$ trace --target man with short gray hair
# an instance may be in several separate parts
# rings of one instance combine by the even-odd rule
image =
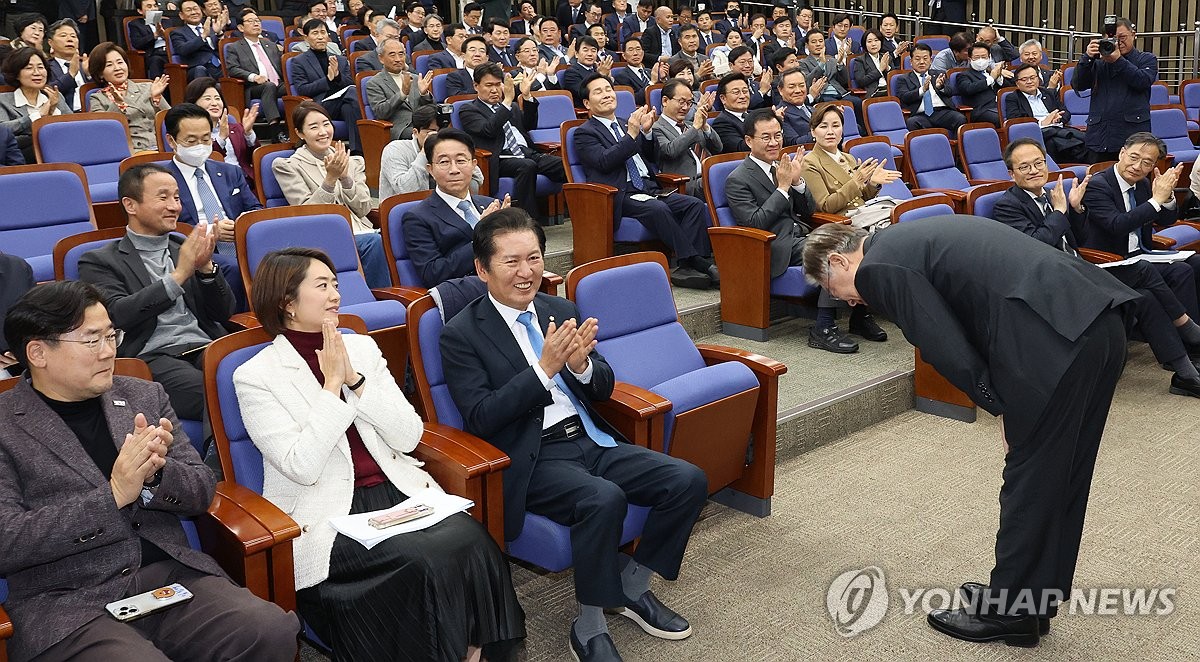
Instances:
[[[377,57],[383,69],[367,80],[366,88],[367,102],[375,118],[393,123],[390,132],[392,140],[407,138],[411,133],[411,114],[420,106],[434,103],[431,91],[432,85],[432,73],[419,77],[408,71],[405,59],[405,48],[398,38],[389,36],[383,39],[377,49]],[[359,56],[360,65],[366,56]]]
[[[1061,85],[1063,76],[1061,70],[1055,69],[1043,69],[1042,67],[1048,63],[1044,61],[1044,49],[1040,41],[1031,39],[1022,43],[1019,50],[1019,54],[1022,64],[1030,64],[1038,68],[1039,78],[1039,87],[1045,87],[1057,92]]]
[[[1000,431],[1006,454],[1000,498],[1000,524],[995,546],[996,562],[987,585],[970,581],[962,587],[968,604],[960,609],[931,611],[927,620],[935,630],[971,642],[1002,640],[1010,645],[1035,647],[1062,601],[1069,600],[1095,461],[1113,394],[1126,358],[1126,328],[1139,295],[1096,267],[1000,223],[973,216],[942,216],[894,226],[870,236],[851,226],[829,224],[812,231],[804,244],[803,261],[807,277],[850,305],[866,305],[895,322],[931,366],[980,407],[1001,418]]]
[[[389,19],[382,15],[376,23],[376,33],[371,37],[355,42],[352,46],[353,51],[367,50],[366,54],[355,57],[355,74],[367,71],[379,71],[384,68],[382,61],[384,49],[384,42],[389,39],[399,40],[401,29],[398,23]],[[368,41],[372,42],[369,49],[360,48],[360,44]],[[401,43],[401,55],[407,59],[407,51]]]

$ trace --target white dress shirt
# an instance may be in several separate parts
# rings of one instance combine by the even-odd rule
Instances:
[[[470,202],[474,206],[469,193],[467,197],[463,198],[456,197],[444,191],[439,187],[435,187],[436,192],[451,209],[466,222],[465,212],[457,206],[465,200]]]
[[[1121,174],[1114,169],[1120,190],[1122,199],[1126,212],[1131,212],[1133,208],[1130,203],[1128,192],[1132,189],[1136,190],[1135,185],[1126,181]],[[1133,252],[1152,249],[1150,247],[1142,247],[1140,240],[1140,227],[1129,233],[1128,248],[1129,252]],[[1160,203],[1152,197],[1148,202],[1157,212],[1165,208],[1170,210],[1175,208],[1175,203],[1173,199],[1165,205]]]
[[[225,209],[213,210],[205,209],[198,191],[195,174],[197,169],[176,159],[172,161],[180,171],[187,186],[197,211],[197,219],[203,219],[207,222],[211,222],[214,215],[218,215],[220,219],[232,219]],[[220,205],[220,198],[217,194],[207,170],[204,174],[205,180]],[[229,154],[234,150],[229,149]]]

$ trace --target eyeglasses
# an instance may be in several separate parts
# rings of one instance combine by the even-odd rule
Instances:
[[[1027,174],[1032,173],[1045,167],[1047,163],[1045,159],[1040,159],[1033,162],[1022,164],[1015,167],[1014,170],[1021,173]]]
[[[685,106],[691,106],[694,102],[694,98],[690,96],[687,97],[671,98],[671,100],[680,105]]]
[[[436,167],[443,169],[449,169],[453,165],[460,169],[464,169],[470,166],[473,160],[462,158],[452,160],[448,159],[440,159],[433,164]]]
[[[759,141],[770,144],[784,141],[783,140],[783,132],[778,132],[776,133],[766,134],[766,133],[756,136]]]
[[[116,329],[111,333],[102,337],[79,340],[63,338],[54,339],[60,342],[69,342],[83,345],[93,353],[99,355],[104,344],[111,345],[114,350],[122,344],[125,334],[123,330]]]
[[[1038,81],[1040,77],[1036,76],[1022,76],[1015,79],[1017,83],[1031,82]]]

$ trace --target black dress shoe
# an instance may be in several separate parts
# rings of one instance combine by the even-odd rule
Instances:
[[[1195,378],[1187,379],[1182,378],[1178,374],[1174,374],[1171,379],[1169,391],[1172,394],[1188,396],[1200,398],[1200,379]]]
[[[877,323],[871,314],[863,314],[859,316],[852,315],[849,325],[849,332],[870,341],[882,342],[887,340],[887,333]]]
[[[720,284],[720,279],[719,272],[715,264],[706,267],[705,272],[709,279],[712,287],[717,288]]]
[[[692,289],[708,289],[711,282],[709,276],[690,267],[677,267],[671,273],[670,279],[672,284],[677,287]]]
[[[690,625],[686,619],[662,603],[651,591],[647,590],[637,601],[627,602],[620,614],[634,621],[646,632],[656,637],[671,640],[680,640],[689,637],[692,632]]]
[[[975,596],[981,591],[988,587],[983,584],[975,582],[966,582],[961,585],[959,591],[963,598],[964,603],[971,604],[976,600]],[[1039,635],[1043,636],[1048,634],[1050,630],[1050,618],[1038,616],[1038,627]]]
[[[572,657],[577,662],[621,662],[622,660],[608,632],[606,632],[591,638],[586,644],[579,641],[574,628],[574,622],[572,622],[570,634],[570,644]]]
[[[1009,646],[1036,647],[1039,640],[1037,616],[1019,616],[971,615],[964,608],[954,610],[934,610],[929,613],[927,620],[930,626],[943,633],[962,640],[974,642],[984,642],[1002,640]]]
[[[841,333],[835,324],[824,329],[818,329],[814,326],[809,333],[808,343],[810,347],[821,349],[835,353],[845,354],[857,352],[859,348],[857,343]]]

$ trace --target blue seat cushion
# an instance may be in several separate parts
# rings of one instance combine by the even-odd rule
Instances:
[[[89,191],[93,203],[108,202],[112,202],[117,201],[117,194],[118,182],[105,182],[89,184]]]
[[[1155,232],[1155,234],[1168,237],[1175,240],[1176,244],[1175,248],[1181,248],[1195,242],[1200,241],[1200,231],[1194,227],[1189,225],[1178,224]]]
[[[543,516],[526,512],[523,530],[517,538],[507,543],[507,550],[510,555],[538,566],[552,572],[559,572],[569,568],[573,565],[569,527],[554,522]],[[620,544],[625,545],[640,536],[650,509],[649,507],[629,505],[623,525]]]
[[[649,390],[671,401],[672,409],[665,415],[664,426],[664,439],[670,440],[676,415],[688,412],[699,407],[758,387],[759,383],[753,372],[745,364],[730,361],[704,367],[653,386]],[[664,447],[664,452],[670,452],[670,447]]]
[[[788,267],[785,273],[775,278],[770,281],[770,294],[774,296],[789,297],[799,297],[808,296],[817,292],[819,288],[807,282],[804,276],[803,268],[798,266]]]
[[[622,217],[613,235],[616,242],[644,242],[654,240],[658,238],[643,226],[640,222],[633,218],[627,217]]]
[[[369,330],[373,331],[406,323],[406,311],[403,304],[397,301],[386,300],[347,305],[342,307],[342,313],[355,315],[361,317]]]
[[[40,282],[54,280],[53,255],[37,255],[39,256],[26,257],[25,260],[32,268],[35,282]]]

